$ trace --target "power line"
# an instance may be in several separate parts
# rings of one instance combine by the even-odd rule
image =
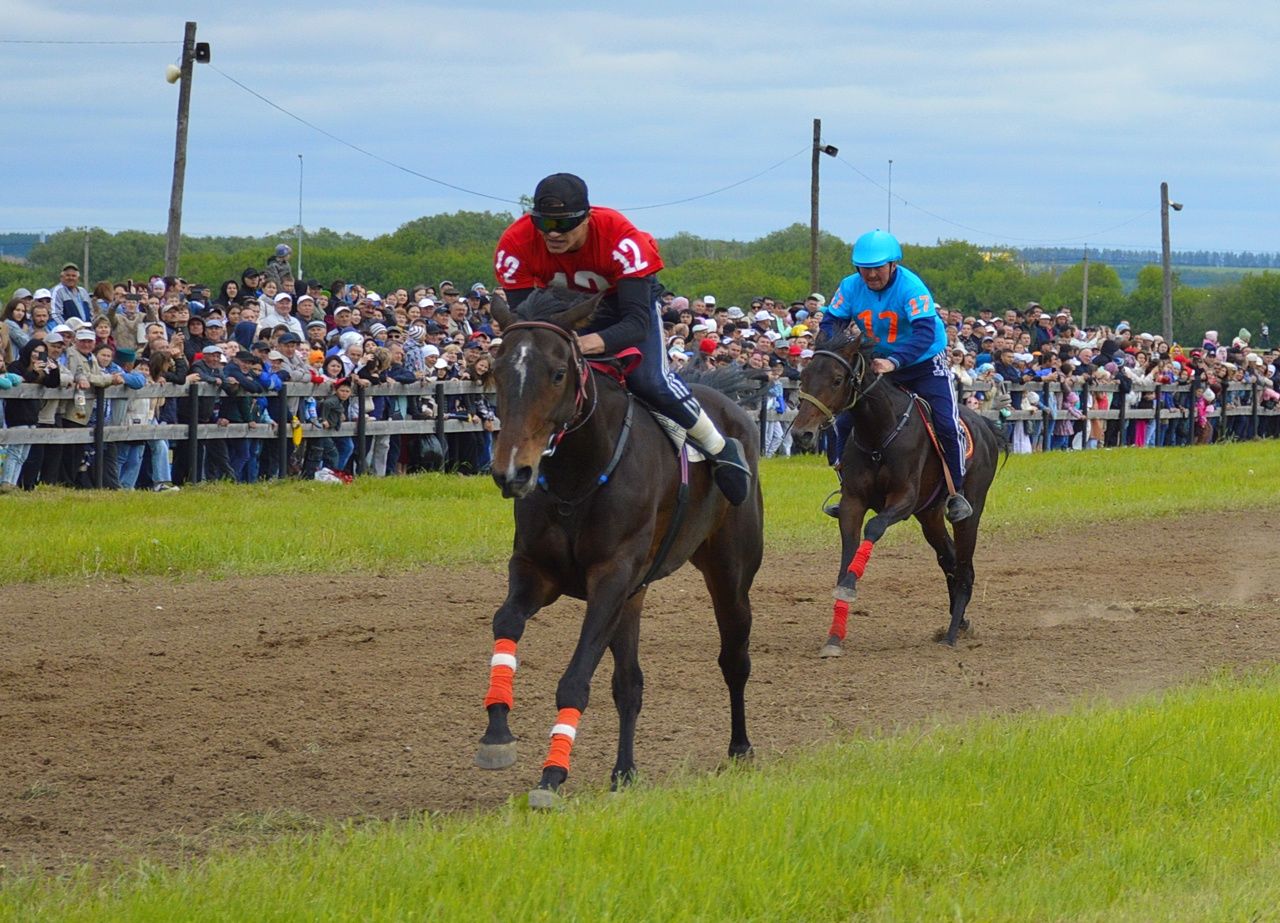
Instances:
[[[220,69],[209,63],[209,67],[235,85],[288,117],[338,143],[393,168],[441,186],[471,195],[509,204],[520,205],[519,201],[466,188],[431,176],[394,162],[342,138],[289,111]]]
[[[1053,239],[1039,238],[1028,238],[992,232],[956,222],[913,203],[899,195],[894,195],[883,185],[842,156],[836,155],[838,159],[860,176],[870,183],[899,201],[904,205],[951,226],[986,236],[990,239],[1044,244],[1067,243],[1078,241],[1086,241],[1126,226],[1157,211],[1155,207],[1148,209],[1112,226],[1085,234],[1070,237]]]
[[[171,40],[165,41],[113,41],[91,40],[32,40],[0,39],[0,44],[21,45],[164,45],[181,44],[180,42],[176,43]]]
[[[271,100],[210,63],[209,67],[246,92],[290,118],[346,147],[393,168],[433,183],[471,195],[518,206],[523,204],[519,201],[463,187],[428,175],[390,160],[342,138],[299,116]],[[647,205],[627,207],[626,211],[646,210],[682,204],[710,197],[745,184],[774,170],[808,150],[807,146],[748,177],[704,193],[675,200]]]
[[[621,210],[628,211],[634,211],[665,207],[686,203],[709,197],[742,185],[770,172],[809,150],[809,145],[806,146],[761,171],[746,178],[703,194],[666,202],[649,205],[627,207]]]

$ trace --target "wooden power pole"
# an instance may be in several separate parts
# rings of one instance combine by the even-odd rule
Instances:
[[[813,133],[811,179],[810,259],[809,292],[817,292],[819,283],[818,275],[819,197],[819,163],[821,143],[821,120],[816,118],[813,121]]]
[[[188,20],[185,25],[179,82],[179,94],[173,174],[165,250],[165,276],[178,276],[182,209],[185,173],[187,140],[192,76],[194,71],[196,23]]]

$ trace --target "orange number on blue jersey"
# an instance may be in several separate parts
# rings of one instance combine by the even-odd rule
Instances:
[[[887,319],[889,323],[889,330],[886,339],[887,344],[896,342],[898,322],[898,316],[896,312],[892,311],[881,312],[879,318],[883,320]]]

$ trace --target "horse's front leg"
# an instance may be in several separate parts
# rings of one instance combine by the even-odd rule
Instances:
[[[513,557],[509,564],[509,586],[507,598],[495,613],[493,620],[494,647],[490,662],[490,682],[484,703],[488,716],[488,724],[475,757],[475,765],[485,769],[504,769],[513,765],[517,758],[516,742],[508,724],[508,715],[514,704],[513,685],[517,665],[516,648],[529,618],[560,595],[555,585],[544,576],[540,570],[523,558]]]
[[[827,641],[819,652],[821,657],[841,656],[846,630],[849,604],[857,598],[857,582],[863,576],[874,546],[889,526],[910,517],[916,498],[913,490],[904,494],[890,499],[886,507],[861,526],[866,510],[865,506],[847,497],[842,500],[839,520],[842,537],[841,568],[833,594],[834,599],[832,624]],[[863,536],[859,541],[859,527]]]
[[[571,753],[580,719],[588,704],[591,680],[605,650],[615,637],[625,609],[629,610],[626,597],[640,569],[613,558],[608,564],[594,567],[587,580],[587,607],[579,639],[567,668],[558,685],[556,695],[557,719],[551,730],[551,740],[539,784],[528,796],[531,808],[550,808],[558,805],[558,791],[568,777]]]

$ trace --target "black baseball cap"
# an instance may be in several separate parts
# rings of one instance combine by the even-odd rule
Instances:
[[[533,196],[533,214],[561,215],[584,212],[590,209],[587,186],[581,178],[573,174],[565,173],[557,173],[546,177],[538,183]]]

